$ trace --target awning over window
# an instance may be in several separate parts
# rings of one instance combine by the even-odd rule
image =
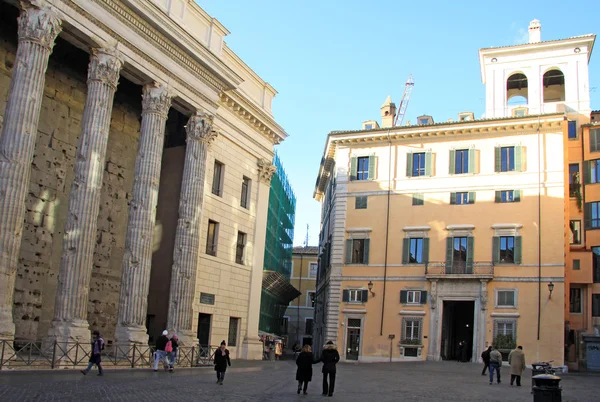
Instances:
[[[302,293],[293,286],[290,283],[283,275],[275,271],[264,271],[263,273],[262,288],[270,293],[275,297],[283,304],[287,306],[290,302],[302,294]]]

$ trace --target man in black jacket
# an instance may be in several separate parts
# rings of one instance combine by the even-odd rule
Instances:
[[[490,353],[492,350],[492,346],[490,346],[485,350],[483,351],[481,355],[484,365],[483,372],[482,370],[482,375],[486,375],[486,370],[489,369],[490,363]]]
[[[336,364],[340,359],[339,354],[335,346],[332,341],[328,341],[323,351],[322,352],[320,361],[323,362],[323,366],[322,370],[323,376],[323,395],[333,396],[336,374]],[[329,375],[329,385],[327,379],[327,378]]]
[[[164,329],[161,336],[157,339],[156,344],[155,358],[154,365],[154,371],[156,372],[158,369],[158,365],[159,361],[166,361],[168,367],[169,362],[167,358],[167,354],[164,349],[169,341],[168,335],[168,331]]]

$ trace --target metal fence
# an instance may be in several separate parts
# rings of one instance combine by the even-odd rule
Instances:
[[[91,344],[75,342],[55,342],[48,344],[37,341],[7,340],[0,340],[0,370],[7,368],[16,369],[49,369],[71,367],[78,367],[87,365],[91,354]],[[153,366],[155,347],[147,345],[133,344],[107,344],[102,352],[102,364],[106,367],[135,368],[148,368]],[[210,365],[217,347],[208,345],[198,345],[191,347],[179,347],[175,364],[178,367],[194,367]]]

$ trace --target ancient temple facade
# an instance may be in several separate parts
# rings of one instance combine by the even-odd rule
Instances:
[[[108,342],[151,344],[163,329],[178,335],[184,345],[228,343],[234,357],[259,360],[263,351],[257,337],[267,212],[274,146],[287,137],[285,131],[275,122],[270,105],[277,92],[248,67],[223,41],[229,31],[191,0],[160,1],[156,0],[0,1],[0,311],[0,339],[89,342],[90,330],[99,329]]]

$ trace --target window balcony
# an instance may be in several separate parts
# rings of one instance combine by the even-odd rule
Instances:
[[[469,263],[462,261],[454,261],[450,266],[444,262],[430,262],[425,265],[425,275],[427,279],[492,279],[494,275],[494,264],[491,262],[478,262]]]

